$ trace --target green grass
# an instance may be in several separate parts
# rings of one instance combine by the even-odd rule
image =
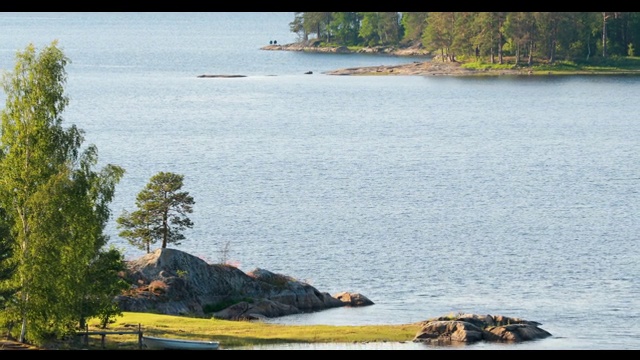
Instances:
[[[472,61],[468,62],[464,62],[460,67],[475,70],[503,70],[512,69],[516,67],[512,64],[505,63],[501,64],[495,63],[496,64],[487,63],[476,61]]]
[[[510,69],[529,70],[534,74],[640,74],[640,57],[613,57],[604,59],[600,57],[594,57],[587,61],[569,61],[565,60],[557,61],[551,64],[543,61],[534,61],[533,66],[528,66],[526,61],[522,61],[516,68],[514,61],[510,58],[501,64],[496,63],[492,64],[487,62],[471,60],[469,61],[463,61],[462,67],[475,70],[495,70]]]
[[[175,316],[147,313],[125,312],[122,317],[118,317],[115,323],[110,325],[107,329],[98,329],[98,320],[89,322],[89,331],[136,331],[140,324],[143,334],[154,336],[186,339],[191,340],[212,340],[219,341],[222,347],[227,349],[260,345],[291,343],[358,343],[381,342],[411,342],[419,330],[419,324],[392,325],[341,326],[321,325],[291,325],[269,324],[258,321],[234,321]],[[125,334],[127,335],[107,335],[105,339],[105,349],[138,349],[137,335]],[[90,336],[89,349],[102,349],[101,339],[99,335]],[[67,348],[87,348],[80,344],[71,345],[67,344]]]

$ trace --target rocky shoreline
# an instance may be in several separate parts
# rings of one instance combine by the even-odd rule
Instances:
[[[324,72],[324,74],[331,75],[406,75],[429,76],[468,76],[491,75],[530,75],[530,72],[523,70],[506,69],[496,70],[476,70],[463,68],[460,63],[454,62],[443,62],[431,60],[432,61],[414,62],[409,64],[386,66],[383,65],[379,66],[361,67],[340,69]]]
[[[373,301],[360,293],[343,292],[332,295],[321,291],[306,283],[285,275],[273,273],[260,268],[246,273],[232,266],[221,264],[210,264],[195,256],[175,249],[158,249],[135,260],[127,261],[127,270],[121,276],[132,285],[130,289],[115,299],[121,311],[138,312],[239,321],[258,321],[288,315],[322,311],[338,307],[357,307],[374,305]],[[459,313],[434,318],[415,323],[419,328],[412,341],[433,345],[469,344],[482,341],[488,342],[515,343],[546,338],[553,335],[540,327],[540,323],[519,318],[500,315]],[[0,340],[0,350],[16,350],[39,349],[34,346],[19,343],[13,339]]]
[[[141,312],[150,312],[171,315],[182,315],[199,317],[206,316],[227,320],[258,320],[308,312],[320,311],[343,306],[367,306],[375,304],[363,295],[346,291],[332,295],[321,291],[306,283],[282,274],[276,274],[264,269],[256,269],[246,273],[230,265],[218,264],[209,264],[197,257],[179,250],[165,248],[154,251],[135,260],[128,261],[125,278],[132,286],[127,292],[117,297],[116,301],[122,311]]]
[[[584,70],[551,72],[547,71],[533,71],[527,68],[509,69],[471,69],[463,68],[459,62],[451,62],[438,60],[418,44],[406,47],[368,47],[353,51],[344,46],[338,47],[320,47],[317,42],[309,42],[305,43],[296,43],[281,45],[272,44],[262,47],[261,50],[284,51],[296,51],[326,53],[358,53],[379,54],[421,58],[421,60],[406,64],[400,65],[358,67],[339,69],[322,73],[329,75],[361,75],[365,76],[380,75],[442,76],[500,76],[504,75],[517,76],[544,75],[640,75],[640,70],[613,69],[609,70]]]
[[[352,307],[371,306],[375,303],[360,293],[343,292],[332,295],[321,291],[306,283],[282,274],[276,274],[264,269],[256,269],[246,274],[235,267],[221,264],[209,264],[197,257],[175,249],[158,249],[135,260],[128,261],[125,279],[132,285],[130,290],[116,298],[120,310],[130,312],[142,312],[239,321],[262,320],[289,315],[321,311],[344,306]],[[507,316],[461,313],[426,320],[419,323],[420,328],[413,341],[439,345],[448,345],[458,343],[472,343],[480,341],[495,342],[519,342],[550,337],[550,333],[539,327],[540,323]]]
[[[308,43],[296,43],[281,45],[268,45],[261,48],[261,50],[280,51],[294,51],[324,53],[356,53],[377,54],[419,58],[422,60],[402,65],[387,65],[347,68],[323,72],[328,75],[406,75],[429,76],[462,76],[495,75],[530,75],[530,71],[513,69],[487,70],[476,70],[463,68],[459,62],[447,62],[431,59],[431,53],[422,48],[420,44],[404,47],[366,47],[353,52],[346,47],[321,47],[312,41]]]
[[[360,48],[356,51],[351,50],[345,46],[333,47],[321,47],[317,41],[310,41],[308,42],[303,42],[280,45],[273,44],[262,47],[261,50],[284,51],[295,51],[321,53],[351,53],[374,54],[378,54],[398,56],[415,57],[430,57],[431,53],[423,48],[420,44],[416,44],[404,47],[389,46],[367,47]]]

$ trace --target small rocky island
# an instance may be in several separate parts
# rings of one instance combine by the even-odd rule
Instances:
[[[127,262],[127,271],[123,276],[131,285],[129,290],[115,299],[122,311],[135,312],[145,312],[196,317],[208,317],[227,320],[241,321],[260,320],[288,315],[320,311],[332,308],[347,306],[355,307],[375,305],[370,299],[359,293],[343,292],[332,295],[321,291],[306,283],[285,275],[258,268],[246,274],[232,265],[210,264],[199,258],[179,250],[164,248]],[[436,345],[448,345],[458,343],[471,343],[479,341],[502,342],[518,342],[544,338],[552,335],[539,327],[540,323],[498,315],[457,314],[427,320],[417,324],[420,328],[413,341]]]
[[[434,345],[448,345],[464,343],[475,343],[481,341],[507,343],[515,343],[546,338],[553,335],[539,327],[540,323],[517,318],[498,315],[460,314],[456,316],[445,316],[421,322],[420,328],[413,341]]]

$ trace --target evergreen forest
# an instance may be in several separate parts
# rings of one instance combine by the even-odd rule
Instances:
[[[451,61],[476,59],[495,64],[502,64],[507,61],[520,65],[532,65],[534,61],[552,64],[557,61],[585,62],[636,56],[634,51],[640,40],[640,12],[296,12],[293,19],[289,24],[290,30],[298,35],[299,41],[315,46],[371,47],[380,46],[421,46],[435,56]]]

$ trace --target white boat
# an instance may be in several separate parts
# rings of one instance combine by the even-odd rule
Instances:
[[[182,339],[160,338],[158,337],[142,336],[143,343],[148,349],[163,350],[217,350],[219,347],[219,342],[215,341],[186,340]]]

